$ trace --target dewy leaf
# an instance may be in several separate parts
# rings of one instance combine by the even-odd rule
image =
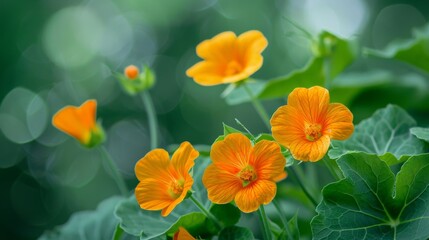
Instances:
[[[83,211],[74,213],[64,225],[54,228],[53,230],[47,231],[39,238],[40,240],[61,239],[71,239],[94,240],[99,240],[112,239],[114,232],[119,221],[114,216],[114,210],[118,202],[123,199],[122,197],[114,196],[101,202],[95,211]]]
[[[252,232],[249,229],[241,227],[236,226],[233,226],[225,228],[220,232],[218,240],[250,240],[255,239]]]
[[[198,229],[201,223],[201,219],[199,215],[200,211],[192,202],[191,200],[187,199],[182,202],[166,217],[162,217],[160,211],[150,211],[141,209],[134,195],[128,199],[121,201],[116,209],[115,214],[119,221],[121,228],[128,233],[135,236],[140,236],[141,239],[153,239],[164,235],[170,232],[172,227],[179,227],[180,223],[187,222],[185,218],[194,218],[199,220],[197,221],[190,221],[195,223]],[[204,171],[210,162],[209,158],[203,158],[199,157],[195,162],[192,172],[194,180],[194,184],[192,188],[194,191],[193,196],[199,200],[207,208],[211,205],[207,198],[207,192],[204,187],[201,179]],[[188,215],[186,214],[199,213],[196,215]],[[194,228],[190,225],[187,225],[188,228]],[[198,234],[202,234],[199,231]]]
[[[314,217],[311,223],[313,235],[313,239],[327,239],[331,240],[342,239],[393,239],[398,240],[419,239],[423,240],[429,238],[429,154],[413,156],[402,166],[395,179],[394,175],[387,164],[380,160],[378,156],[364,153],[351,153],[343,156],[337,161],[346,179],[327,185],[322,191],[323,199],[316,209],[318,215]]]
[[[410,128],[411,135],[412,134],[418,138],[427,142],[429,142],[429,128],[414,127],[416,128]]]
[[[353,135],[348,140],[342,141],[332,141],[333,148],[329,152],[329,157],[335,159],[348,152],[355,151],[359,151],[376,154],[380,156],[390,153],[394,155],[398,159],[407,159],[401,156],[408,156],[423,153],[424,149],[424,144],[410,133],[410,128],[416,126],[415,120],[399,107],[394,105],[389,105],[385,108],[377,111],[369,118],[363,121],[356,126]],[[396,162],[390,162],[393,164],[400,162]]]
[[[413,38],[403,41],[399,41],[393,42],[387,46],[385,50],[381,51],[377,50],[367,49],[367,53],[370,55],[386,58],[394,59],[402,61],[414,66],[424,71],[429,72],[429,65],[427,64],[429,61],[429,24],[420,29],[415,29],[413,32]]]

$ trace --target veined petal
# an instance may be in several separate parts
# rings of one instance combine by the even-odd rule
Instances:
[[[86,129],[90,130],[94,128],[96,124],[96,110],[97,104],[96,100],[90,99],[92,100],[88,100],[81,105],[81,106],[76,109],[77,113],[78,117],[79,115],[80,120],[85,127]]]
[[[189,171],[194,165],[194,160],[199,156],[199,152],[193,148],[193,147],[189,142],[185,141],[179,147],[174,153],[172,157],[171,163],[174,169],[183,177],[187,175],[188,175]]]
[[[330,98],[328,90],[319,86],[315,86],[308,89],[304,88],[296,88],[289,94],[288,99],[288,105],[294,107],[302,116],[306,122],[313,123],[317,123],[321,122],[324,118],[328,107]]]
[[[55,127],[64,132],[79,140],[80,142],[85,143],[89,141],[90,137],[90,132],[88,128],[81,122],[81,119],[77,112],[76,107],[70,106],[66,106],[60,110],[53,116],[52,123]]]
[[[225,204],[231,202],[234,198],[238,191],[242,190],[242,183],[238,177],[230,173],[223,170],[218,169],[213,163],[206,168],[202,180],[204,185],[207,189],[208,193],[208,198],[213,202],[219,204]]]
[[[325,121],[325,134],[329,134],[332,139],[340,140],[344,140],[350,137],[354,130],[353,119],[353,115],[347,107],[342,104],[338,103],[333,103],[329,105],[328,110]]]
[[[281,152],[280,146],[276,142],[263,140],[255,144],[253,151],[254,156],[253,160],[250,164],[256,169],[258,179],[267,179],[273,181],[279,177],[284,175],[284,169],[286,162],[284,157]]]
[[[325,135],[324,135],[317,140],[313,142],[305,140],[298,140],[294,142],[292,142],[289,148],[291,153],[295,159],[303,161],[309,161],[314,162],[319,160],[323,158],[323,157],[326,153],[328,149],[330,144],[330,140],[329,136]]]
[[[149,178],[159,178],[160,181],[169,182],[171,177],[168,172],[168,170],[170,163],[169,156],[168,152],[163,149],[154,149],[148,153],[136,163],[135,170],[136,175],[139,180],[142,181]]]
[[[135,195],[138,202],[141,208],[148,210],[160,210],[165,208],[171,204],[174,200],[168,193],[168,185],[161,182],[156,179],[145,179],[138,184],[135,190]]]
[[[235,198],[235,202],[238,208],[242,211],[246,213],[252,212],[257,210],[261,204],[266,204],[270,203],[273,199],[276,193],[277,188],[275,183],[271,181],[267,180],[257,180],[256,182],[250,185],[238,192]]]
[[[224,140],[214,143],[211,150],[210,156],[214,164],[219,168],[227,171],[234,175],[242,169],[248,165],[252,147],[250,141],[247,137],[240,133],[233,133],[226,136]]]
[[[237,37],[234,33],[230,31],[226,31],[228,32],[223,32],[219,34],[208,40],[201,42],[197,47],[196,51],[198,56],[206,60],[213,60],[219,62],[226,62],[232,59],[232,55],[235,53],[234,49],[235,49]]]
[[[168,206],[163,209],[162,210],[161,215],[165,217],[166,216],[167,216],[173,211],[175,207],[183,201],[186,196],[188,191],[190,190],[192,186],[194,181],[193,181],[192,177],[189,177],[185,179],[185,184],[184,182],[183,190],[180,196],[172,201]]]
[[[294,107],[287,105],[278,108],[274,113],[270,121],[272,128],[273,137],[281,144],[286,147],[289,147],[291,143],[305,138],[304,125],[304,119],[298,111]]]

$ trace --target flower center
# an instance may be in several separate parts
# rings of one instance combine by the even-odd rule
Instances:
[[[305,130],[306,139],[310,141],[315,141],[319,139],[322,135],[321,130],[322,130],[322,126],[319,124],[305,124]]]
[[[169,189],[168,190],[171,197],[176,198],[177,198],[182,194],[183,190],[184,182],[183,180],[178,180],[180,181],[173,181],[170,185]]]
[[[242,67],[240,63],[238,61],[234,60],[231,60],[227,65],[224,72],[226,76],[229,76],[234,75],[242,71]]]
[[[242,182],[243,186],[244,187],[251,183],[252,181],[256,180],[257,176],[255,171],[254,171],[253,167],[249,166],[247,166],[239,172],[238,176]]]

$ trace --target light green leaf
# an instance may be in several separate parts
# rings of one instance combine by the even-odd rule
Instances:
[[[429,142],[429,128],[414,127],[416,128],[410,128],[411,135],[412,134],[418,138],[427,142]]]
[[[233,226],[225,228],[220,232],[218,240],[250,240],[255,239],[252,232],[249,229],[241,227]]]
[[[420,29],[415,29],[413,32],[413,38],[411,39],[400,41],[395,41],[388,45],[386,49],[382,51],[378,50],[368,49],[365,51],[370,55],[376,56],[378,57],[394,59],[405,62],[422,70],[429,72],[429,65],[427,64],[429,61],[429,24]]]
[[[235,206],[229,203],[230,204],[215,204],[210,208],[210,212],[226,227],[235,225],[239,220],[241,216],[241,211]]]
[[[248,92],[244,88],[247,87],[252,94],[252,96],[258,96],[265,87],[266,83],[266,81],[261,80],[249,79],[244,83],[242,83],[237,86],[226,95],[224,96],[227,104],[231,105],[235,105],[251,101],[251,97],[250,97]],[[245,83],[247,86],[244,86]]]
[[[38,239],[42,240],[60,239],[69,240],[77,239],[86,240],[101,240],[112,239],[114,233],[118,222],[113,213],[116,206],[123,198],[117,196],[113,196],[101,202],[95,211],[83,211],[74,213],[64,225],[54,228],[53,230],[47,231]]]
[[[418,154],[424,152],[424,144],[410,133],[410,128],[416,126],[415,120],[399,107],[394,105],[389,105],[385,108],[377,111],[369,118],[363,121],[356,126],[353,134],[348,140],[342,141],[332,141],[333,148],[328,153],[330,158],[335,159],[348,152],[356,151],[360,151],[368,153],[373,153],[382,156],[389,152],[394,155],[398,161],[389,161],[389,164],[393,164],[398,163],[402,160],[407,160],[402,156],[408,156]]]
[[[341,157],[338,161],[339,166],[345,175],[345,179],[328,185],[323,190],[323,199],[316,209],[318,214],[311,222],[314,239],[327,239],[331,240],[342,239],[395,239],[399,240],[418,239],[428,239],[429,233],[429,154],[413,156],[402,166],[396,177],[385,162],[381,161],[378,156],[364,153],[349,153]]]
[[[242,133],[242,132],[232,127],[227,125],[224,123],[223,122],[224,136],[225,136],[232,133]]]

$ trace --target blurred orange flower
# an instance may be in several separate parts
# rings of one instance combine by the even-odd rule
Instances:
[[[211,39],[201,42],[197,47],[196,51],[198,56],[205,60],[196,64],[187,70],[186,74],[194,79],[194,81],[201,85],[208,86],[221,84],[238,82],[247,78],[258,70],[262,66],[263,62],[262,51],[267,47],[268,43],[266,39],[260,31],[253,30],[244,33],[237,37],[233,32],[224,32],[217,35]]]
[[[189,173],[194,164],[194,160],[199,156],[199,152],[195,150],[189,142],[183,142],[173,155],[170,162],[169,153],[163,149],[155,149],[146,154],[143,158],[138,161],[135,167],[135,172],[137,177],[140,182],[135,189],[136,198],[141,208],[148,210],[162,210],[161,215],[165,217],[181,202],[182,202],[191,188],[193,183],[193,179]]]
[[[96,100],[88,100],[78,107],[72,106],[67,106],[61,109],[53,116],[52,123],[55,127],[77,139],[79,141],[86,146],[91,147],[103,141],[104,139],[104,133],[102,129],[96,122],[96,108],[97,104]]]
[[[174,235],[173,240],[195,240],[195,238],[190,234],[189,233],[185,228],[181,227],[179,227],[179,229]]]
[[[288,104],[280,107],[276,110],[271,119],[273,137],[281,144],[288,148],[294,158],[298,160],[315,162],[323,158],[329,147],[330,143],[330,139],[340,140],[344,140],[351,136],[354,130],[353,119],[353,115],[347,107],[339,103],[330,103],[330,98],[328,90],[318,86],[307,88],[296,88],[288,95]]]
[[[219,204],[225,204],[234,200],[238,208],[245,213],[256,211],[261,204],[267,204],[271,202],[276,193],[276,182],[286,177],[284,169],[286,162],[280,150],[280,146],[276,142],[264,140],[257,143],[253,146],[248,138],[240,133],[233,133],[226,136],[224,140],[219,141],[213,144],[211,151],[211,157],[213,164],[209,165],[205,171],[203,177],[203,183],[208,191],[208,198],[213,202]]]

